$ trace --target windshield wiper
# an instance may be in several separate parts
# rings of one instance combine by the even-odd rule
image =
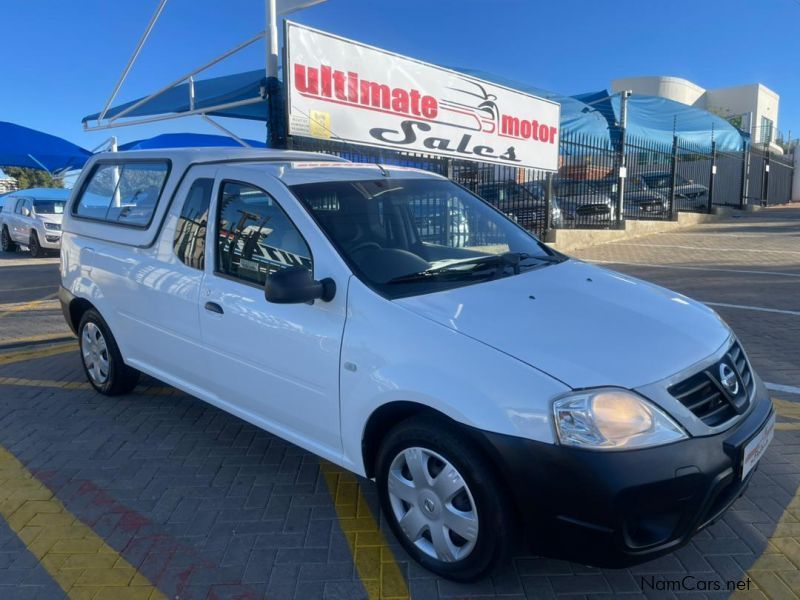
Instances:
[[[496,277],[503,273],[507,267],[511,267],[515,274],[519,274],[522,262],[529,259],[535,259],[545,264],[553,264],[560,261],[559,257],[549,256],[537,256],[522,252],[507,252],[500,254],[479,256],[462,260],[416,273],[396,277],[386,282],[387,284],[421,281],[432,278],[438,278],[442,277],[457,278],[465,276],[471,276],[482,267],[495,267],[491,277]]]

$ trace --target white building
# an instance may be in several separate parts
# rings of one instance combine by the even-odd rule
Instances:
[[[17,180],[13,178],[6,175],[5,172],[0,169],[0,194],[4,194],[10,192],[18,190],[18,184]]]
[[[629,90],[639,94],[663,97],[678,102],[707,110],[724,118],[742,130],[750,133],[752,143],[769,143],[773,151],[782,152],[775,142],[778,124],[779,95],[762,84],[753,84],[715,89],[705,89],[692,82],[682,78],[667,76],[644,76],[617,79],[613,80],[611,85],[614,92]]]

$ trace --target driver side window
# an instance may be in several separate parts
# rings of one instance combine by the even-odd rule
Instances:
[[[311,270],[313,267],[310,250],[304,238],[274,198],[264,191],[251,185],[235,182],[225,182],[221,185],[217,224],[216,271],[224,275],[262,286],[267,276],[276,271],[290,267],[304,266]]]

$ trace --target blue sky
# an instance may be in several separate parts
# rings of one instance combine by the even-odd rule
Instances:
[[[800,80],[798,76],[800,0],[594,0],[332,0],[292,16],[293,20],[444,66],[472,67],[568,94],[608,88],[612,78],[635,75],[671,75],[685,77],[707,88],[761,82],[781,95],[778,129],[800,135]],[[158,2],[154,0],[6,0],[2,4],[0,119],[54,133],[90,149],[108,137],[111,132],[83,133],[80,118],[101,109]],[[149,93],[264,28],[264,0],[170,0],[148,43],[117,100],[127,100]],[[196,117],[158,124],[118,129],[113,132],[123,142],[167,132],[183,131],[216,132]],[[262,67],[264,44],[259,44],[208,73],[214,75]],[[238,134],[263,140],[264,124],[222,120]]]

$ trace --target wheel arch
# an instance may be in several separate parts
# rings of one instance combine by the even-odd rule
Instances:
[[[382,405],[373,411],[367,420],[362,437],[362,458],[367,478],[373,478],[376,474],[376,461],[382,441],[391,429],[401,422],[420,415],[427,415],[433,420],[442,421],[457,429],[477,445],[486,456],[489,461],[496,465],[501,458],[496,450],[477,429],[459,422],[446,414],[432,407],[414,401],[393,401]]]
[[[68,318],[68,323],[75,334],[78,335],[78,328],[81,320],[86,311],[92,309],[100,313],[96,306],[84,298],[80,297],[73,297],[70,301],[67,307],[66,315]]]

